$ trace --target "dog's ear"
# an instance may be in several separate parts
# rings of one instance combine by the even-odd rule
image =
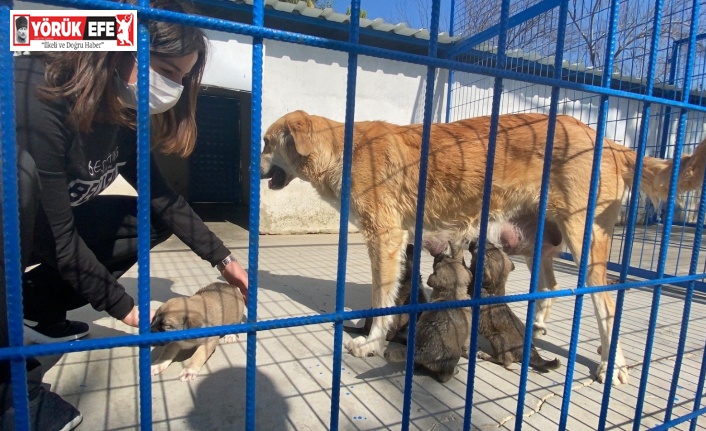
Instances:
[[[291,113],[287,116],[286,123],[287,128],[294,142],[297,153],[303,156],[307,156],[312,153],[315,147],[314,143],[312,141],[312,125],[310,117],[305,111],[300,110]]]
[[[204,319],[203,314],[199,312],[194,310],[190,310],[185,317],[184,324],[184,328],[187,329],[195,328],[199,328],[203,327],[204,323]]]

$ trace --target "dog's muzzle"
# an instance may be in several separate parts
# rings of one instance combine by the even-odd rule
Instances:
[[[283,188],[287,185],[287,175],[285,171],[280,167],[276,165],[272,165],[267,173],[261,174],[261,179],[269,179],[268,184],[268,188],[274,190],[279,190]]]

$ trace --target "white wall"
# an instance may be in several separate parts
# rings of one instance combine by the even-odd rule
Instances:
[[[219,87],[250,92],[252,87],[252,37],[210,30],[204,30],[209,41],[207,62],[202,81],[202,85]]]

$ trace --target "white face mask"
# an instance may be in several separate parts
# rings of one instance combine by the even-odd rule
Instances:
[[[150,84],[149,93],[149,101],[150,115],[158,114],[165,112],[171,108],[178,102],[183,90],[183,85],[176,83],[156,72],[150,67],[149,74],[149,80]],[[124,102],[130,107],[134,109],[137,107],[137,83],[126,83],[116,74],[116,81],[119,95]]]

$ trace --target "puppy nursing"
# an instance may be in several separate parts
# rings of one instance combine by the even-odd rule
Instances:
[[[499,116],[495,160],[487,160],[491,117],[479,117],[431,126],[424,220],[424,231],[431,233],[445,232],[456,238],[478,238],[486,164],[493,164],[493,180],[490,203],[491,225],[504,226],[508,224],[518,231],[528,232],[536,226],[549,122],[548,116],[540,114],[514,114]],[[418,191],[422,125],[397,125],[379,121],[354,122],[351,197],[351,209],[357,212],[371,261],[372,277],[372,305],[376,308],[393,306],[398,295],[402,253],[415,226]],[[343,164],[344,124],[327,118],[296,111],[285,115],[270,126],[265,134],[261,162],[261,176],[274,191],[284,188],[295,178],[310,182],[320,194],[340,199]],[[553,236],[545,234],[546,243],[555,249],[564,243],[578,265],[581,258],[596,131],[568,115],[556,118],[546,219]],[[607,285],[606,270],[613,230],[620,214],[623,195],[634,179],[637,155],[635,151],[604,138],[600,175],[588,260],[587,286]],[[606,379],[608,356],[616,303],[609,292],[596,292],[592,296],[602,349],[600,363],[594,373],[601,383]],[[655,202],[667,198],[673,161],[650,157],[643,158],[641,190]],[[385,339],[393,322],[392,316],[375,317],[368,337],[358,336],[345,345],[353,355],[360,357],[382,353]],[[677,187],[679,193],[700,188],[706,165],[706,144],[702,141],[691,156],[682,157]],[[558,289],[550,251],[540,256],[539,291]],[[618,344],[612,381],[616,384],[628,382],[628,367]],[[532,259],[533,235],[524,235],[519,247],[505,251]],[[551,301],[538,301],[535,327],[544,330]]]
[[[151,325],[151,332],[165,332],[196,328],[237,324],[243,322],[244,306],[244,299],[238,288],[226,283],[213,283],[201,289],[191,297],[181,297],[168,299],[157,311]],[[158,356],[153,353],[151,371],[152,375],[158,375],[169,366],[181,350],[195,349],[180,375],[180,381],[187,381],[194,380],[219,343],[219,336],[208,337],[177,341],[168,343]],[[224,342],[234,342],[237,337],[233,334],[224,336]]]
[[[446,382],[452,378],[455,373],[455,368],[461,356],[466,353],[470,335],[470,309],[464,307],[422,312],[417,324],[417,334],[415,344],[415,364],[420,365],[429,370],[440,382]],[[429,276],[427,284],[434,289],[430,299],[430,303],[469,299],[467,292],[468,286],[471,280],[471,274],[463,261],[463,249],[451,246],[451,256],[440,254],[435,257],[434,264],[434,272]],[[406,348],[386,352],[384,357],[393,362],[400,362],[406,360]]]
[[[492,350],[492,355],[480,351],[477,358],[501,364],[506,368],[510,368],[513,364],[522,360],[524,343],[525,325],[514,313],[506,303],[500,303],[480,306],[479,333],[490,343]],[[485,256],[481,292],[482,297],[505,295],[505,286],[509,273],[514,269],[514,265],[505,253],[490,243],[486,243]],[[547,372],[560,366],[560,361],[556,359],[549,361],[542,358],[532,344],[530,356],[530,366],[538,372]],[[478,249],[473,242],[469,248],[472,254],[471,271],[475,279],[475,275]],[[473,283],[468,286],[468,294],[473,296]]]

